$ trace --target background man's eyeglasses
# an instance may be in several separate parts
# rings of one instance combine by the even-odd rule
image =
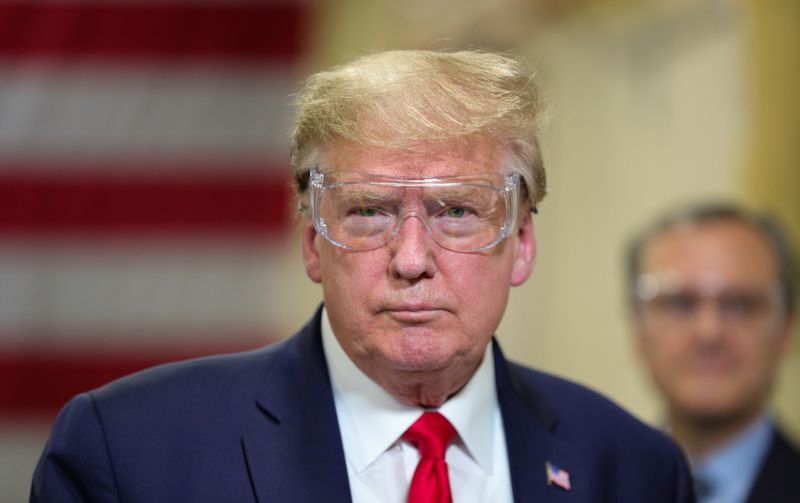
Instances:
[[[687,287],[688,288],[667,289],[644,297],[640,295],[638,300],[640,312],[643,316],[645,321],[658,328],[674,329],[688,329],[705,314],[715,317],[722,327],[733,331],[758,333],[780,319],[781,312],[778,288],[723,288],[713,293],[707,293]]]

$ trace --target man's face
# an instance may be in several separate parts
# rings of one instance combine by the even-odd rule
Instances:
[[[369,376],[380,381],[381,374],[401,372],[424,373],[457,368],[476,368],[504,312],[510,287],[523,283],[531,272],[535,250],[532,226],[527,205],[520,206],[517,231],[490,250],[473,253],[458,253],[441,248],[431,237],[419,218],[412,216],[404,220],[396,236],[383,247],[367,251],[346,250],[333,245],[315,231],[309,217],[304,224],[304,261],[309,278],[322,284],[324,299],[333,330],[346,353]],[[476,139],[469,142],[437,144],[416,152],[358,148],[349,144],[336,144],[326,149],[323,168],[355,176],[366,173],[396,177],[439,177],[472,174],[499,174],[502,152],[492,141]]]
[[[639,293],[646,297],[640,301],[636,315],[639,348],[653,375],[656,383],[666,397],[672,413],[694,421],[714,422],[751,417],[761,409],[768,395],[779,361],[787,346],[792,323],[782,311],[778,288],[774,255],[756,229],[735,221],[718,221],[672,229],[652,239],[643,251]]]

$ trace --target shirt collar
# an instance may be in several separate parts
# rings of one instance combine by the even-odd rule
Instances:
[[[400,403],[359,369],[345,353],[334,334],[326,311],[323,307],[321,328],[324,353],[328,364],[334,396],[345,452],[356,471],[360,473],[392,446],[425,409]],[[491,474],[493,467],[493,447],[495,440],[495,420],[499,410],[496,393],[492,344],[487,344],[483,359],[475,373],[464,388],[444,403],[438,410],[452,423],[467,451],[484,471]]]

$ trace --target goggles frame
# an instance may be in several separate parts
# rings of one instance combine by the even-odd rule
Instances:
[[[422,221],[429,236],[442,248],[461,253],[476,253],[493,248],[514,232],[517,223],[520,198],[521,176],[516,173],[501,175],[488,175],[502,180],[502,187],[487,183],[487,175],[460,175],[441,177],[407,178],[369,174],[361,175],[361,178],[344,181],[336,181],[336,171],[325,172],[316,167],[309,172],[309,206],[315,230],[337,247],[353,251],[368,251],[383,247],[394,238],[405,220],[413,216]],[[364,248],[350,246],[334,239],[321,213],[321,201],[324,194],[329,190],[352,184],[365,184],[380,187],[392,187],[418,189],[446,187],[469,186],[484,187],[495,191],[504,199],[505,223],[499,228],[497,237],[487,243],[475,248],[457,249],[440,242],[432,228],[427,216],[414,211],[398,214],[390,231],[384,232],[381,244]],[[329,184],[325,177],[333,178],[333,182]]]

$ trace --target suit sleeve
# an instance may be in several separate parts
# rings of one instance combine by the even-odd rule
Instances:
[[[35,470],[31,488],[30,501],[39,503],[62,502],[119,502],[114,473],[110,461],[107,443],[101,422],[93,398],[88,394],[82,394],[71,400],[58,415],[50,436]]]

